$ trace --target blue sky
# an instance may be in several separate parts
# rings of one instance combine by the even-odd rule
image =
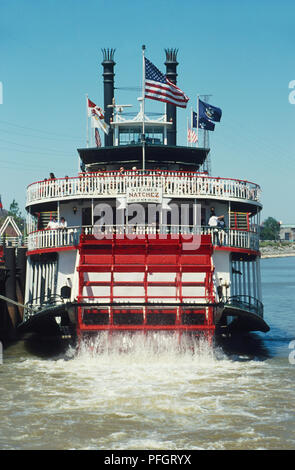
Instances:
[[[76,175],[78,166],[77,148],[86,146],[85,94],[103,107],[102,68],[102,48],[116,48],[115,87],[140,87],[142,72],[141,45],[146,44],[146,56],[164,73],[165,48],[178,48],[178,85],[190,98],[187,110],[178,109],[178,144],[186,145],[186,123],[191,107],[196,108],[196,94],[210,94],[212,104],[223,109],[222,120],[210,134],[212,174],[216,176],[244,179],[260,184],[263,192],[263,219],[273,216],[284,223],[295,223],[294,205],[295,151],[294,135],[295,105],[289,102],[289,81],[295,80],[294,53],[294,32],[295,2],[290,0],[251,0],[240,2],[229,0],[194,1],[158,0],[127,1],[77,0],[0,0],[0,80],[3,85],[3,102],[0,106],[0,191],[4,207],[8,208],[14,197],[24,212],[26,185],[44,178],[52,171],[59,177]],[[137,98],[139,94],[134,91],[118,90],[116,96],[117,103],[132,104],[137,111]],[[164,106],[146,99],[146,111],[162,111]]]

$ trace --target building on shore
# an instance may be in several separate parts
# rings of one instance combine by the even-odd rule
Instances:
[[[280,240],[285,241],[295,242],[295,224],[281,224],[280,227]]]

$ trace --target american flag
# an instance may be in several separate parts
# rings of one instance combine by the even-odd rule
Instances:
[[[145,97],[151,99],[161,101],[172,104],[186,109],[186,105],[189,99],[178,87],[169,80],[145,57]]]
[[[95,128],[95,137],[96,145],[97,147],[101,147],[101,141],[99,132],[97,128]]]
[[[196,143],[198,142],[198,138],[197,135],[194,130],[193,130],[189,128],[188,129],[188,142],[191,143]]]

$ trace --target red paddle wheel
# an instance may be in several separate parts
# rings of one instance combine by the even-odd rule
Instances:
[[[79,247],[80,259],[78,268],[79,276],[78,317],[77,332],[79,336],[84,333],[105,330],[114,331],[123,330],[136,331],[161,330],[203,332],[211,335],[215,329],[213,315],[214,308],[212,248],[211,235],[201,235],[198,249],[189,246],[186,238],[181,235],[153,236],[144,235],[138,236],[115,235],[110,239],[97,239],[92,235],[81,235]]]

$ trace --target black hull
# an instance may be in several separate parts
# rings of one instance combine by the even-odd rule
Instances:
[[[230,305],[232,306],[225,306],[221,319],[221,324],[226,324],[228,332],[238,332],[245,333],[259,331],[265,333],[271,329],[269,327],[262,317],[251,311],[237,307]]]
[[[77,326],[75,318],[71,317],[68,313],[71,307],[77,307],[77,304],[74,305],[70,303],[44,309],[33,315],[19,325],[18,328],[21,333],[34,333],[42,337],[55,338],[75,339],[77,335]],[[222,334],[235,332],[240,333],[245,333],[258,331],[266,333],[271,330],[261,316],[245,309],[230,305],[220,306],[218,314],[215,319],[215,336]],[[60,322],[56,323],[56,317],[60,317]],[[93,334],[98,332],[92,331]]]
[[[44,338],[61,338],[70,339],[75,337],[75,325],[71,322],[65,305],[60,305],[58,306],[52,307],[43,310],[31,316],[20,324],[18,326],[19,333],[33,333]],[[60,317],[60,323],[56,323],[56,317]]]

